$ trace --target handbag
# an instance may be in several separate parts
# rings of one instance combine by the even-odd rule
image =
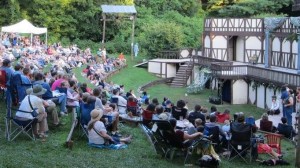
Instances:
[[[36,112],[37,108],[33,108],[33,107],[30,100],[30,94],[28,97],[29,104],[32,110],[31,114],[32,114],[33,117],[37,117],[38,116],[38,112],[37,111]]]

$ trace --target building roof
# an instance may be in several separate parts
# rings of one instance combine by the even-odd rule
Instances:
[[[137,12],[135,8],[135,6],[118,5],[117,5],[101,5],[102,12],[105,13],[121,13],[136,14]]]

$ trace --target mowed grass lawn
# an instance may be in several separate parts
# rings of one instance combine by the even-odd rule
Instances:
[[[12,142],[7,142],[4,136],[5,124],[4,125],[5,110],[3,101],[2,100],[0,111],[1,118],[0,123],[1,132],[0,141],[0,167],[113,167],[178,167],[183,167],[183,157],[178,157],[171,161],[166,160],[155,154],[155,152],[153,148],[142,131],[139,127],[125,126],[121,128],[122,134],[132,134],[134,138],[128,149],[117,151],[91,148],[87,146],[87,139],[84,137],[80,137],[81,132],[80,129],[76,129],[73,138],[74,142],[74,146],[72,150],[65,148],[64,144],[71,126],[71,119],[70,115],[61,119],[67,124],[58,128],[52,128],[50,122],[50,132],[46,142],[36,141],[30,141],[27,137],[21,136]],[[186,91],[185,88],[173,88],[166,85],[162,84],[150,88],[146,91],[151,95],[151,98],[157,97],[161,101],[164,96],[168,97],[175,103],[178,99],[183,99],[188,101],[188,106],[192,111],[194,104],[199,104],[208,108],[212,105],[208,103],[208,97],[215,93],[209,90],[205,90],[200,94],[190,95],[185,96]],[[138,87],[150,81],[159,79],[153,75],[148,73],[146,69],[132,67],[137,61],[128,60],[128,67],[124,69],[119,73],[109,79],[118,84],[124,84],[126,90],[133,89],[136,91]],[[242,111],[248,115],[252,115],[257,119],[264,111],[252,105],[236,105],[225,104],[216,106],[221,111],[227,108],[231,110],[232,113]],[[284,167],[294,167],[294,146],[284,139],[282,150],[284,153],[284,158],[292,164]],[[239,159],[228,163],[226,159],[222,159],[221,167],[237,168],[238,167],[263,167],[254,162],[247,165]],[[80,74],[82,67],[74,70],[77,77],[80,82],[89,82]],[[139,94],[135,92],[137,96]],[[267,157],[266,155],[261,157]]]

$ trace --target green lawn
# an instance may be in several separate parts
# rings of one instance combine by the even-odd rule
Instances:
[[[132,134],[134,138],[128,149],[118,151],[97,149],[91,148],[87,146],[87,139],[79,136],[80,130],[76,130],[74,136],[74,145],[73,150],[68,149],[63,146],[71,126],[70,122],[71,118],[70,115],[62,120],[67,124],[59,128],[50,128],[50,133],[46,142],[37,141],[33,142],[24,137],[20,137],[11,143],[6,141],[4,135],[5,126],[4,125],[5,109],[1,108],[0,121],[1,134],[0,139],[0,167],[144,167],[183,167],[183,158],[179,157],[172,161],[168,161],[155,154],[151,145],[142,131],[137,127],[126,126],[121,128],[122,134]],[[205,90],[202,94],[184,96],[186,91],[184,88],[174,88],[161,84],[148,89],[148,91],[152,98],[156,97],[161,101],[164,96],[168,97],[174,102],[179,99],[187,100],[189,109],[193,109],[193,106],[198,103],[206,107],[210,108],[211,104],[208,103],[208,96],[215,93],[209,90]],[[133,89],[136,91],[138,87],[142,85],[158,78],[148,73],[146,69],[134,68],[131,66],[136,62],[132,62],[129,57],[128,62],[128,67],[110,79],[115,83],[124,84],[126,90]],[[221,112],[226,108],[230,109],[232,113],[242,111],[248,115],[252,115],[257,118],[262,114],[263,110],[251,105],[236,105],[225,104],[216,106]],[[294,146],[290,143],[284,140],[282,150],[284,153],[284,158],[293,165],[284,167],[294,167]],[[238,160],[229,163],[222,158],[221,167],[237,168],[240,167],[261,167],[256,162],[246,166],[242,161]],[[81,68],[74,71],[80,82],[88,82],[80,73]],[[5,107],[2,101],[1,107]]]

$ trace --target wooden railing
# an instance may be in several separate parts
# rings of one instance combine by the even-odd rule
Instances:
[[[263,19],[257,18],[209,18],[205,19],[205,26],[204,30],[207,31],[212,31],[231,32],[263,32]]]
[[[282,52],[276,51],[272,51],[272,60],[271,65],[274,66],[282,67],[286,68],[295,69],[296,67],[296,59],[297,55],[296,53],[292,53],[292,55],[288,52]]]
[[[228,60],[228,55],[227,48],[204,48],[204,56],[213,58],[223,60]]]
[[[257,62],[258,63],[263,63],[262,55],[263,55],[262,51],[261,50],[253,49],[245,49],[245,53],[248,60],[245,60],[245,62],[249,62],[249,58],[254,57],[252,56],[256,56],[258,57]]]
[[[157,53],[155,57],[155,58],[168,59],[179,59],[180,57],[180,52],[178,51],[171,51],[171,50],[169,51],[165,50],[167,51],[162,51]]]
[[[210,58],[211,61],[210,66],[212,71],[212,75],[215,77],[225,79],[243,79],[247,78],[253,80],[255,80],[267,83],[271,83],[275,84],[279,86],[285,84],[289,84],[289,86],[294,87],[294,88],[298,86],[300,82],[300,75],[295,72],[295,70],[293,71],[282,71],[275,69],[269,69],[251,65],[235,65],[231,62],[212,62],[215,61]],[[208,65],[209,58],[205,58],[201,56],[196,56],[198,60],[198,64],[203,65]]]

